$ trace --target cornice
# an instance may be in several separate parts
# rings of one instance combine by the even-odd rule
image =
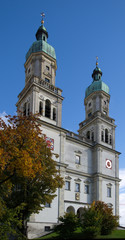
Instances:
[[[102,116],[96,115],[98,116],[93,116],[93,118],[89,120],[88,118],[88,123],[87,120],[86,120],[82,122],[85,122],[86,121],[86,123],[77,131],[80,131],[92,124],[94,122],[100,120],[98,121],[104,122],[114,127],[116,127],[116,125],[114,123],[110,122],[107,120]],[[114,121],[114,119],[109,117],[109,119]],[[79,122],[79,126],[83,123],[81,122],[80,124]]]
[[[111,176],[100,173],[95,173],[94,175],[93,173],[93,178],[102,177],[103,178],[117,182],[120,182],[122,180],[116,177]]]
[[[69,168],[67,168],[66,171],[66,173],[71,174],[80,175],[78,176],[87,177],[93,179],[94,178],[101,177],[105,179],[111,180],[116,182],[120,182],[122,180],[116,177],[111,176],[100,173],[88,174],[81,171],[74,170]]]
[[[16,105],[16,107],[18,103],[19,104],[26,95],[29,90],[30,92],[31,88],[32,90],[34,86],[43,90],[49,93],[58,98],[62,100],[65,98],[57,94],[49,89],[42,86],[34,82],[32,82],[29,86],[29,84],[25,86],[23,90],[19,93],[18,97],[19,99]],[[20,98],[20,94],[22,93],[22,95]]]
[[[91,146],[91,149],[93,145],[82,141],[83,140],[80,140],[66,134],[69,132],[68,130],[52,124],[47,122],[40,119],[38,119],[38,122],[42,125],[47,126],[49,128],[54,129],[60,132],[62,132],[66,135],[66,139],[72,141],[73,142],[77,142],[75,143],[81,144],[90,148]]]
[[[65,203],[69,203],[72,204],[70,203],[74,204],[87,205],[88,206],[92,203],[79,202],[81,201],[75,200],[77,201],[64,200]]]
[[[107,150],[116,154],[120,155],[121,153],[113,149],[101,144],[97,143],[93,146],[93,151],[95,148],[99,148]]]
[[[56,70],[57,68],[56,59],[55,59],[44,52],[42,50],[41,52],[31,53],[31,54],[27,60],[24,64],[24,66],[25,68],[32,59],[33,58],[37,56],[43,57],[44,55],[44,57],[49,59],[49,60],[54,62],[55,68]]]

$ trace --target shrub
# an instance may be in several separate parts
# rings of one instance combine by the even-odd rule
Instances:
[[[72,213],[65,213],[63,217],[61,217],[63,216],[59,217],[59,221],[62,222],[62,223],[56,226],[54,230],[55,230],[55,232],[59,233],[61,239],[66,239],[70,238],[72,234],[77,228],[79,224],[79,219],[76,217],[78,216]]]
[[[95,202],[94,201],[94,205],[95,211],[99,212],[101,217],[100,222],[101,220],[101,235],[106,235],[111,234],[111,233],[118,225],[118,218],[119,220],[118,216],[114,216],[113,213],[113,209],[109,207],[108,206],[108,205],[103,202],[99,201]]]
[[[100,218],[100,213],[96,211],[95,210],[93,206],[89,207],[91,208],[84,208],[84,212],[82,217],[81,224],[82,231],[85,237],[89,239],[91,238],[91,239],[96,237],[96,236],[100,234],[101,229]]]

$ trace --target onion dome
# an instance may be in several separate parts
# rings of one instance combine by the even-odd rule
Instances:
[[[93,71],[92,75],[93,81],[91,85],[87,87],[86,91],[85,92],[85,98],[86,98],[92,93],[98,91],[103,91],[107,93],[108,95],[109,93],[109,89],[108,85],[107,85],[101,80],[102,72],[100,68],[98,66],[98,62],[96,62],[96,67]]]
[[[38,29],[36,33],[36,40],[38,41],[33,42],[32,46],[31,46],[26,55],[26,62],[27,60],[32,53],[43,52],[44,52],[53,58],[56,59],[55,49],[50,45],[47,42],[48,37],[48,33],[46,29],[43,24],[44,22],[45,21],[41,21],[42,24]]]

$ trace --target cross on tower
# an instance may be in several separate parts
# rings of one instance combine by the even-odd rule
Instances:
[[[41,15],[42,17],[41,24],[44,24],[44,19],[45,15],[42,11]]]

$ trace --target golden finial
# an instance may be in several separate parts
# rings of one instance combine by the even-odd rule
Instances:
[[[44,19],[45,15],[42,11],[41,15],[42,17],[41,23],[43,26],[44,22]]]
[[[98,66],[98,55],[96,58],[96,66]]]

